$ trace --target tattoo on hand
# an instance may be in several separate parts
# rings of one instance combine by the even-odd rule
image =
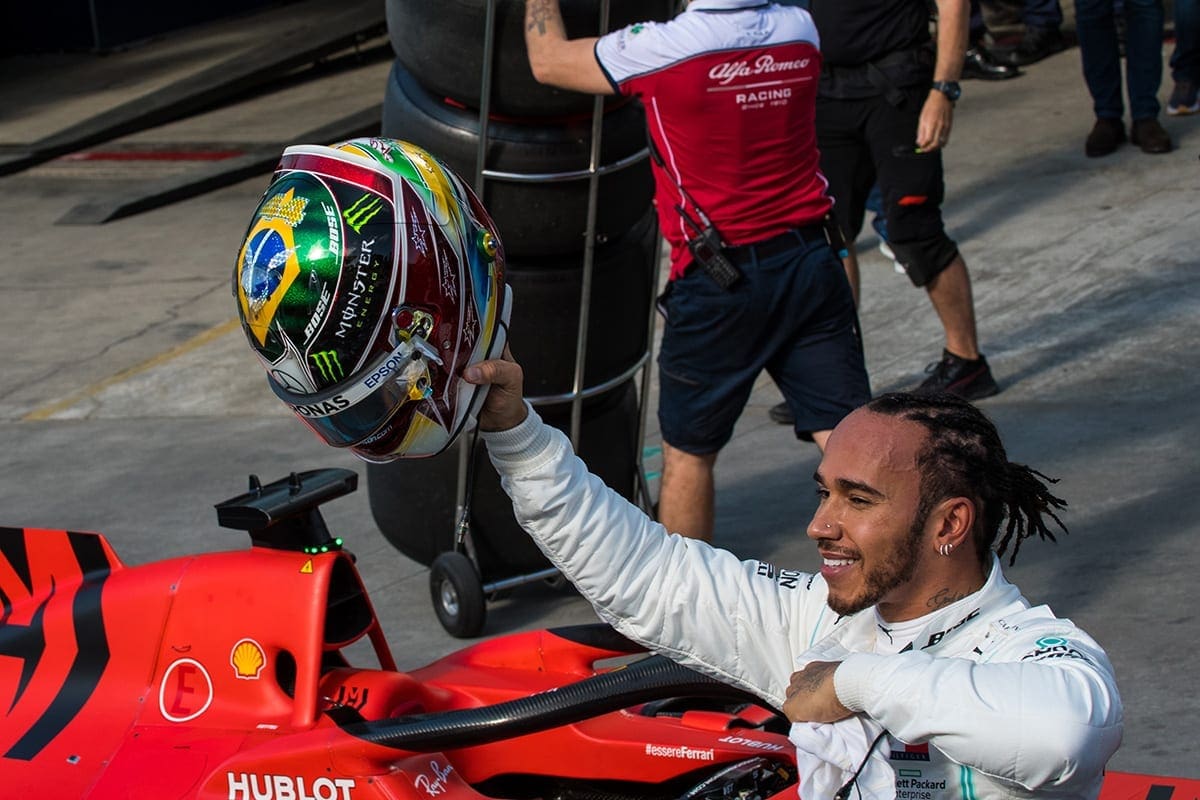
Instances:
[[[532,30],[536,27],[539,35],[545,35],[547,21],[551,18],[551,14],[548,0],[529,0],[528,17],[530,21],[527,29]]]
[[[927,600],[927,607],[933,609],[942,608],[966,597],[969,593],[954,593],[948,588],[943,588]]]
[[[821,686],[832,669],[837,667],[833,664],[824,664],[817,666],[811,666],[800,674],[796,683],[796,687],[797,691],[803,691],[809,694],[815,693]]]

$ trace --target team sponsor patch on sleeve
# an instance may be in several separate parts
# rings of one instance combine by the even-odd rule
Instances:
[[[1081,659],[1090,662],[1088,656],[1073,645],[1069,639],[1059,636],[1047,636],[1036,640],[1034,649],[1021,656],[1021,661],[1042,661],[1061,658]]]
[[[651,22],[643,22],[630,25],[620,30],[615,33],[615,43],[617,51],[622,51],[632,44],[632,40],[636,37],[647,32],[655,27],[655,23]]]

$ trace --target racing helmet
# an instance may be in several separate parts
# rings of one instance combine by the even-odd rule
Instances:
[[[233,283],[240,320],[249,344],[267,370],[269,387],[322,441],[373,462],[434,455],[446,449],[464,429],[471,427],[487,391],[460,379],[465,366],[502,354],[512,297],[505,283],[503,249],[493,221],[469,187],[431,153],[406,141],[363,137],[329,146],[302,145],[287,147],[252,218],[237,257]]]

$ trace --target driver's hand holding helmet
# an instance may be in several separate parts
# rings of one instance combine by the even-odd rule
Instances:
[[[434,455],[446,449],[462,431],[473,425],[488,388],[462,380],[465,367],[502,354],[512,298],[504,279],[504,253],[494,223],[470,188],[432,154],[410,143],[383,138],[356,139],[329,147],[308,145],[287,148],[252,219],[238,256],[233,287],[243,328],[251,346],[267,370],[269,383],[276,395],[327,444],[347,448],[368,462]]]

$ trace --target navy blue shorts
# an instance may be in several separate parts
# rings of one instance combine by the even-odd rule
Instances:
[[[808,438],[812,432],[833,428],[847,413],[871,399],[855,308],[845,271],[818,227],[788,233],[755,246],[732,248],[731,258],[744,276],[729,291],[723,290],[704,271],[694,266],[671,283],[662,305],[667,317],[659,355],[660,396],[658,414],[663,440],[675,448],[698,456],[719,451],[729,440],[761,371],[765,369],[778,385],[793,412],[797,437]]]

